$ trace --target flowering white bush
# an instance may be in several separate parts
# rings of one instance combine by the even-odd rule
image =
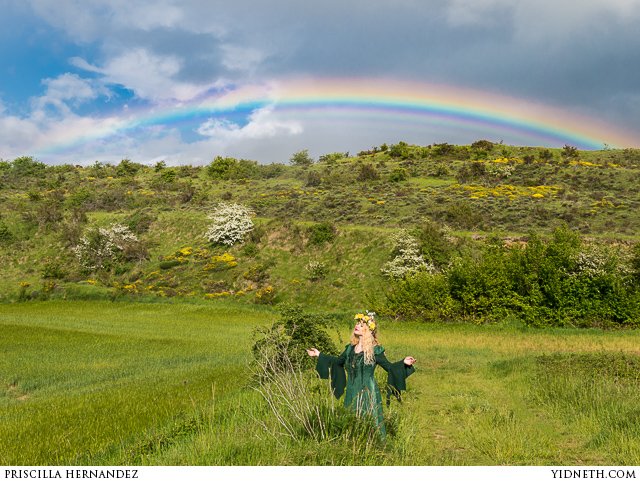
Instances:
[[[507,164],[501,164],[487,163],[486,166],[486,171],[492,176],[500,178],[501,177],[505,178],[511,176],[515,170],[516,166]]]
[[[107,268],[112,264],[120,260],[129,260],[132,256],[131,254],[140,250],[135,248],[139,245],[139,241],[136,235],[128,227],[121,224],[114,223],[107,228],[95,228],[91,229],[80,239],[80,243],[72,248],[82,267],[89,270],[97,270]]]
[[[611,248],[603,246],[588,246],[581,252],[579,252],[575,258],[575,271],[572,275],[581,275],[593,278],[604,276],[608,274],[618,274],[624,276],[631,274],[631,268],[618,258],[617,253],[611,250]]]
[[[326,275],[327,271],[326,265],[323,263],[315,261],[311,261],[304,267],[307,272],[307,278],[312,281],[323,279]]]
[[[204,236],[211,242],[231,246],[243,240],[245,235],[254,229],[254,225],[251,219],[252,211],[243,205],[222,203],[207,217],[213,221]]]
[[[402,279],[409,275],[422,271],[431,272],[435,272],[435,267],[424,259],[419,250],[419,245],[416,238],[408,234],[405,230],[401,231],[393,235],[395,257],[381,268],[381,271],[384,275],[394,279]]]

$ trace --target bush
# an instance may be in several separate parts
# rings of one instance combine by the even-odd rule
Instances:
[[[418,241],[405,230],[401,231],[393,235],[392,239],[394,246],[392,254],[394,257],[381,268],[382,274],[393,279],[402,279],[422,271],[433,272],[435,269],[433,265],[425,261],[419,251]]]
[[[14,239],[13,235],[6,224],[0,218],[0,246],[6,246],[12,243]]]
[[[375,166],[369,163],[365,163],[360,166],[357,178],[358,181],[363,182],[378,180],[380,176]]]
[[[81,266],[88,271],[108,270],[123,262],[147,258],[146,248],[140,242],[137,237],[128,227],[121,224],[114,223],[107,228],[92,228],[80,239],[80,243],[72,248]]]
[[[300,151],[293,154],[289,161],[291,165],[307,167],[313,164],[313,158],[309,154],[308,150],[307,149]]]
[[[151,225],[156,219],[156,215],[149,210],[145,209],[139,209],[134,212],[127,217],[124,222],[127,227],[136,234],[142,234],[148,231]]]
[[[254,229],[254,225],[251,219],[253,212],[243,205],[237,204],[230,204],[220,203],[218,207],[207,217],[213,221],[204,235],[210,242],[230,246],[243,241],[245,236]]]
[[[300,306],[293,306],[287,305],[280,309],[281,318],[267,328],[258,328],[255,332],[256,340],[252,348],[255,360],[263,357],[267,352],[269,357],[276,359],[275,366],[280,364],[277,360],[284,359],[285,355],[289,357],[293,368],[306,367],[311,367],[315,361],[307,355],[306,350],[313,347],[327,354],[334,355],[338,354],[338,350],[327,332],[327,328],[331,323],[333,318],[329,316],[304,312]],[[286,346],[281,343],[286,339]]]
[[[271,305],[276,302],[276,292],[272,285],[268,285],[257,290],[253,301],[257,304]]]
[[[397,168],[392,171],[389,177],[389,181],[392,182],[401,182],[406,180],[407,178],[407,173],[406,169],[402,168]]]
[[[517,319],[532,326],[577,326],[582,327],[637,326],[640,321],[640,290],[637,283],[630,282],[628,269],[611,249],[590,245],[583,245],[578,234],[565,227],[556,229],[551,239],[546,242],[532,234],[526,246],[506,246],[500,238],[492,238],[478,250],[465,253],[457,257],[443,273],[438,275],[422,274],[408,277],[391,285],[384,305],[379,310],[399,318],[419,317],[424,320],[449,320],[454,318],[476,322],[492,322],[507,319]]]
[[[336,226],[329,222],[325,222],[313,225],[308,228],[309,241],[308,241],[310,245],[322,245],[331,242],[335,239],[337,232]]]
[[[320,262],[315,261],[311,261],[304,267],[307,272],[307,279],[313,281],[317,281],[325,278],[327,272],[327,268],[325,264]]]
[[[308,173],[306,183],[305,185],[308,187],[316,187],[320,185],[321,185],[322,181],[321,175],[317,172],[316,171],[312,171]]]

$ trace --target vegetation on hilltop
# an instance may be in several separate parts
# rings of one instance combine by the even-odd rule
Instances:
[[[206,166],[168,166],[163,161],[149,167],[124,158],[118,165],[105,164],[48,166],[28,156],[0,162],[0,257],[5,274],[0,280],[0,297],[5,300],[58,297],[73,298],[155,298],[179,296],[206,299],[232,298],[241,303],[301,302],[327,310],[346,310],[373,304],[396,318],[487,321],[512,317],[529,324],[606,325],[635,325],[638,321],[637,305],[640,255],[636,238],[640,222],[640,193],[634,186],[640,170],[640,149],[580,151],[568,145],[561,149],[507,146],[481,140],[469,146],[386,144],[352,155],[339,152],[322,155],[316,163],[306,150],[293,154],[289,164],[262,165],[254,161],[217,156]],[[255,213],[252,229],[247,229],[242,243],[212,243],[204,237],[211,222],[206,218],[222,203],[240,205]],[[562,229],[576,240],[563,245],[564,265],[526,264],[534,252],[529,240],[539,238],[542,252],[549,252]],[[594,252],[603,244],[609,252],[602,264],[607,280],[580,275],[580,262],[597,262]],[[414,251],[403,252],[393,241],[401,228],[415,239]],[[559,273],[553,282],[542,273],[555,270]],[[586,304],[568,302],[575,297],[590,299]],[[104,256],[99,268],[89,260]],[[439,293],[447,302],[437,303],[433,293]],[[523,265],[534,270],[522,275]],[[434,304],[449,310],[438,313]]]

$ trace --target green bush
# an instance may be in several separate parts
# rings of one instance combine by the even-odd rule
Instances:
[[[568,326],[591,327],[634,326],[640,322],[640,290],[620,258],[613,252],[607,249],[584,245],[578,234],[565,227],[556,229],[551,239],[545,242],[533,234],[525,247],[506,246],[501,239],[491,239],[478,249],[459,254],[441,275],[422,273],[391,285],[380,312],[402,319],[417,318],[427,321],[456,319],[477,322],[492,322],[515,318],[532,326]]]
[[[0,218],[0,246],[3,246],[8,245],[12,243],[14,239],[14,237],[12,233],[9,229],[7,225]]]
[[[332,242],[335,238],[337,233],[337,229],[332,223],[328,222],[324,222],[317,224],[313,225],[308,228],[309,241],[308,241],[310,245],[321,245]]]
[[[294,368],[301,367],[311,367],[316,360],[308,356],[306,349],[315,348],[324,353],[334,355],[338,354],[338,350],[327,332],[327,328],[331,323],[333,318],[325,315],[304,312],[300,306],[294,306],[286,305],[281,310],[281,317],[269,327],[256,329],[254,336],[256,340],[252,348],[253,353],[256,360],[264,357],[266,352],[270,358],[280,359],[289,358]]]

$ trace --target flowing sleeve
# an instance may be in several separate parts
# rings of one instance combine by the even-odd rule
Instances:
[[[320,354],[317,362],[316,369],[321,379],[326,379],[330,378],[332,391],[336,398],[339,398],[344,392],[346,385],[346,375],[344,367],[346,359],[348,347],[347,347],[340,356],[332,356],[321,353]]]
[[[387,407],[390,403],[390,399],[392,394],[401,402],[401,391],[406,390],[406,378],[410,376],[416,369],[412,366],[404,365],[404,360],[392,363],[387,359],[384,353],[384,348],[381,346],[375,346],[375,357],[376,363],[382,367],[388,373],[387,386]]]

